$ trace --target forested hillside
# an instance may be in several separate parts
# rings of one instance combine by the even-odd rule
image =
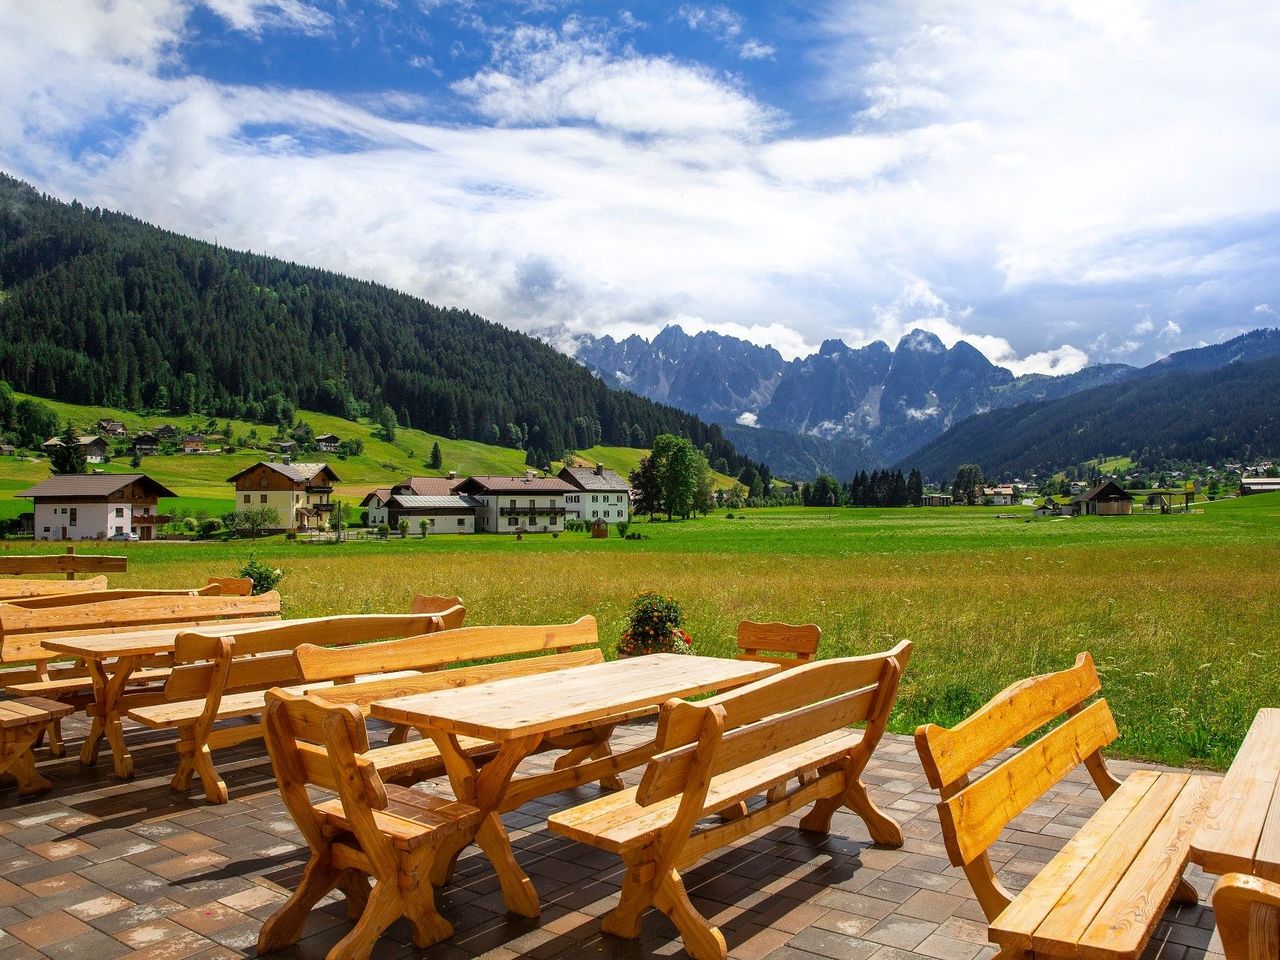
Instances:
[[[444,309],[386,287],[261,255],[234,251],[167,232],[125,215],[45,198],[20,181],[0,174],[0,375],[18,390],[74,403],[204,414],[272,423],[285,404],[351,417],[366,414],[451,437],[524,447],[540,462],[595,444],[646,447],[663,431],[687,437],[699,448],[711,447],[711,460],[735,473],[748,464],[716,428],[687,413],[608,387],[581,366],[538,341],[460,309]]]
[[[1212,463],[1232,459],[1246,460],[1280,451],[1280,357],[1252,362],[1236,362],[1211,371],[1154,373],[1060,399],[1039,402],[971,417],[910,456],[908,465],[918,466],[928,480],[949,480],[960,463],[978,463],[989,478],[1036,473],[1043,475],[1107,452],[1126,455],[1150,468],[1163,460],[1186,460]]]

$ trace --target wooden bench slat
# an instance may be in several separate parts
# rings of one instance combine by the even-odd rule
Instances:
[[[440,832],[450,836],[474,826],[479,817],[479,811],[456,801],[432,796],[388,783],[386,787],[389,800],[388,808],[373,811],[373,820],[378,829],[389,837],[398,848],[412,850],[437,837]],[[351,830],[351,822],[347,817],[340,800],[334,799],[318,804],[315,809],[341,829]]]
[[[1196,846],[1202,851],[1196,860],[1206,871],[1221,875],[1234,871],[1253,873],[1259,838],[1268,819],[1268,808],[1249,800],[1261,790],[1280,787],[1280,711],[1262,710],[1239,748],[1242,755],[1257,758],[1255,763],[1232,766],[1198,831]],[[1279,809],[1273,792],[1272,809]]]
[[[1217,778],[1193,776],[1188,778],[1178,796],[1152,835],[1079,941],[1079,956],[1084,960],[1137,960],[1170,900],[1188,860],[1191,838],[1217,790]]]

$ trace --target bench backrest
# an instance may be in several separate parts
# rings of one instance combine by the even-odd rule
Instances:
[[[74,547],[70,547],[62,554],[0,556],[0,574],[17,576],[58,573],[65,574],[70,581],[77,574],[101,574],[127,571],[127,557],[75,554]]]
[[[7,601],[53,595],[81,595],[105,590],[107,586],[107,579],[104,575],[77,581],[40,580],[19,578],[0,579],[0,601]]]
[[[996,880],[986,852],[1006,826],[1083,761],[1105,798],[1119,785],[1107,772],[1100,751],[1118,737],[1117,727],[1105,698],[1084,705],[1101,688],[1091,655],[1081,652],[1072,668],[1023,680],[1009,686],[972,715],[949,729],[931,723],[920,726],[914,739],[930,785],[940,791],[939,813],[946,848],[953,864],[964,868],[989,919],[1002,910],[1010,898]],[[1028,745],[971,780],[976,770],[1005,750],[1064,715],[1068,718]]]
[[[411,604],[410,612],[432,614],[441,617],[441,629],[452,629],[462,626],[466,611],[461,598],[457,596],[416,595]]]
[[[889,651],[861,657],[836,659],[806,664],[701,702],[671,700],[661,708],[656,739],[658,753],[648,763],[637,793],[637,802],[644,807],[683,794],[688,800],[690,786],[704,794],[714,777],[838,730],[863,722],[882,731],[896,695],[898,679],[910,655],[911,644],[905,641]]]
[[[183,589],[114,588],[85,592],[65,592],[14,599],[6,602],[14,604],[24,609],[46,609],[115,600],[125,600],[146,597],[218,596],[227,595],[220,584],[210,583],[203,587]]]
[[[278,619],[280,612],[280,594],[274,591],[258,596],[199,596],[166,594],[48,605],[47,598],[0,604],[0,662],[45,661],[53,656],[40,645],[47,639],[205,626],[232,621]]]
[[[389,839],[378,830],[372,811],[386,809],[388,802],[385,786],[373,762],[363,756],[369,748],[364,720],[359,710],[349,705],[331,705],[275,689],[268,691],[263,719],[264,737],[284,803],[314,851],[327,847],[324,818],[311,802],[306,786],[312,785],[337,793],[361,850],[379,867],[381,876],[394,875],[397,858]]]
[[[777,622],[761,623],[745,620],[738,623],[737,644],[740,652],[736,659],[763,662],[776,663],[786,668],[813,661],[817,653],[821,637],[821,630],[816,624],[796,625]]]
[[[222,693],[265,689],[301,681],[294,652],[301,645],[331,647],[429,633],[439,628],[437,618],[428,614],[370,614],[314,618],[265,624],[181,632],[175,640],[173,669],[165,684],[165,698],[171,701],[194,699],[206,695],[214,685]]]
[[[333,649],[307,645],[299,646],[295,653],[301,678],[307,682],[337,680],[363,675],[382,674],[405,670],[433,670],[454,664],[527,654],[553,652],[564,653],[573,649],[599,644],[595,617],[585,616],[570,624],[528,626],[520,625],[461,627],[428,635],[341,649]]]

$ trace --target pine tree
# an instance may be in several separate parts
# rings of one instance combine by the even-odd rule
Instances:
[[[85,474],[87,470],[87,461],[84,449],[79,442],[79,435],[73,424],[68,421],[60,438],[61,444],[51,449],[50,458],[52,472],[56,474]]]
[[[430,469],[437,470],[442,469],[443,463],[441,450],[438,442],[433,442],[430,456],[429,465]]]

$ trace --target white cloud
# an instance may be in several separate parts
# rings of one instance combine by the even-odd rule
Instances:
[[[1276,312],[1269,304],[1265,303],[1255,304],[1253,308],[1253,313],[1261,315],[1274,315]]]
[[[758,427],[758,418],[757,414],[747,411],[738,415],[735,422],[741,425],[751,427]]]
[[[1141,336],[1151,333],[1155,328],[1155,324],[1151,317],[1147,315],[1133,326],[1133,334]]]
[[[202,0],[232,28],[249,33],[258,34],[265,28],[280,28],[291,29],[310,34],[323,33],[332,23],[332,17],[321,9],[299,0]]]
[[[748,39],[739,48],[739,56],[745,60],[757,60],[774,59],[777,50],[773,45],[754,39]]]

